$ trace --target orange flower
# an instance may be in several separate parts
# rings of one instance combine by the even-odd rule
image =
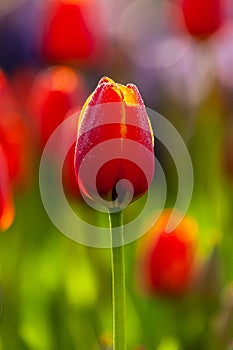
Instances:
[[[140,286],[143,286],[144,290],[152,294],[169,295],[177,295],[186,291],[192,278],[194,268],[197,243],[197,225],[192,219],[185,217],[181,223],[170,234],[165,231],[171,214],[171,210],[165,210],[156,223],[144,237],[140,240],[139,247],[139,267],[138,276]]]
[[[217,30],[218,30],[222,22],[223,8],[223,0],[182,0],[182,7],[185,23],[187,28],[191,35],[198,37],[207,37],[212,34]]]
[[[13,206],[11,190],[8,174],[7,163],[5,155],[1,146],[0,144],[0,170],[1,168],[0,175],[0,232],[5,230],[9,228],[13,221],[14,215],[14,206]]]
[[[81,191],[87,196],[94,200],[96,199],[96,188],[99,195],[108,200],[115,200],[117,196],[118,188],[115,187],[120,180],[125,179],[129,181],[134,189],[133,200],[146,193],[153,176],[154,168],[153,139],[149,119],[142,99],[135,85],[129,84],[125,86],[116,83],[107,77],[101,79],[96,89],[87,100],[83,108],[79,119],[78,136],[76,145],[75,162],[76,175],[78,180]],[[123,198],[128,189],[127,185],[121,184],[120,189]],[[98,173],[94,173],[96,168],[98,168]],[[82,173],[82,167],[86,170]],[[106,161],[106,155],[109,157]]]

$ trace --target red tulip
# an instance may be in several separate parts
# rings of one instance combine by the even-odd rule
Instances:
[[[73,1],[69,0],[55,0],[49,2],[46,12],[42,45],[42,52],[45,59],[54,62],[77,62],[87,63],[87,61],[95,59],[105,51],[106,55],[106,46],[104,46],[105,26],[101,17],[103,10],[96,1],[90,0]]]
[[[165,231],[172,211],[168,210],[163,212],[158,221],[142,239],[139,246],[139,258],[140,268],[139,270],[140,286],[143,286],[145,291],[152,294],[169,295],[178,295],[186,291],[189,285],[193,275],[197,242],[197,227],[195,222],[189,218],[184,218],[177,228],[175,228],[170,234]]]
[[[1,116],[0,121],[0,141],[3,149],[6,156],[8,168],[9,176],[13,183],[18,188],[22,188],[28,183],[30,176],[30,143],[29,132],[26,124],[19,112],[18,106],[11,93],[8,82],[2,72],[0,72],[0,112]]]
[[[82,110],[79,120],[78,134],[76,146],[75,159],[75,165],[76,175],[81,191],[91,199],[96,200],[98,194],[108,200],[115,200],[119,193],[124,197],[129,189],[127,184],[121,182],[120,189],[116,187],[117,183],[122,179],[128,180],[134,188],[134,193],[132,199],[136,199],[147,191],[153,176],[154,168],[153,141],[149,119],[142,99],[136,87],[131,84],[124,86],[116,83],[107,77],[100,80],[96,89],[87,100]]]
[[[5,155],[1,146],[0,144],[0,199],[0,232],[5,230],[9,228],[9,227],[12,223],[14,216],[14,208],[13,204],[12,199],[11,189],[9,180],[7,163]]]
[[[191,35],[198,37],[207,37],[212,34],[217,30],[218,30],[221,25],[222,21],[223,9],[223,0],[182,0],[182,7],[184,18],[185,23],[187,28]]]
[[[55,66],[39,73],[34,82],[29,98],[29,109],[34,120],[33,121],[35,125],[40,142],[43,148],[53,132],[62,122],[70,109],[76,107],[81,106],[83,102],[84,90],[84,84],[82,78],[77,75],[71,68],[63,66]]]

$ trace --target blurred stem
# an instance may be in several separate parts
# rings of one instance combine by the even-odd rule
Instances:
[[[111,238],[112,242],[111,254],[112,272],[112,293],[113,315],[113,350],[126,350],[126,313],[125,290],[125,269],[124,254],[123,221],[123,213],[124,212],[120,211],[115,213],[109,213],[110,229]],[[118,246],[114,247],[113,241],[116,236]],[[115,229],[118,232],[114,232]]]

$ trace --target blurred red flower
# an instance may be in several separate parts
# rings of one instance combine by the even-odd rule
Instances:
[[[223,0],[182,0],[182,7],[184,18],[185,23],[188,30],[191,35],[197,37],[203,38],[207,37],[213,33],[218,30],[222,23],[223,17],[223,7],[224,3]]]
[[[0,112],[1,116],[0,121],[0,141],[3,149],[6,156],[10,180],[13,182],[14,187],[22,189],[27,185],[31,175],[31,151],[30,146],[31,144],[28,126],[20,113],[18,105],[12,94],[7,80],[3,73],[0,70]]]
[[[169,296],[183,294],[188,288],[192,278],[194,270],[196,249],[197,247],[197,225],[192,219],[185,217],[179,225],[170,234],[165,231],[171,214],[171,210],[165,210],[161,215],[159,219],[146,235],[139,241],[139,263],[137,273],[137,277],[141,288],[148,293]]]
[[[48,1],[48,5],[45,10],[45,14],[42,47],[42,55],[46,60],[54,62],[77,62],[85,64],[90,61],[94,61],[105,52],[106,53],[105,39],[106,27],[102,18],[103,12],[103,8],[99,5],[98,1],[92,0],[83,0],[79,1],[65,0],[56,0],[52,1]]]
[[[75,167],[77,179],[82,192],[90,198],[95,200],[97,193],[107,200],[115,200],[119,195],[116,186],[121,179],[125,179],[130,182],[134,190],[133,199],[137,198],[146,192],[153,176],[154,167],[153,139],[149,119],[143,101],[135,85],[129,84],[125,86],[116,83],[107,77],[101,79],[97,87],[87,100],[81,112],[79,123],[75,157]],[[127,184],[121,184],[120,187],[122,198],[117,200],[123,199],[128,190]],[[109,145],[109,141],[113,141],[113,145]],[[105,161],[106,153],[109,159]],[[94,174],[96,166],[98,173]],[[139,150],[136,145],[141,145]],[[133,159],[136,154],[136,162]],[[85,172],[79,172],[83,168]]]
[[[1,144],[0,145],[0,198],[0,232],[5,230],[9,228],[9,227],[12,223],[14,218],[14,208],[12,198],[11,187],[9,178],[8,173],[7,161],[3,150]]]
[[[60,125],[71,108],[78,107],[83,104],[85,92],[85,85],[81,76],[78,76],[74,70],[65,66],[54,66],[42,71],[38,73],[33,84],[29,97],[29,112],[31,115],[41,147],[44,147],[54,130]]]

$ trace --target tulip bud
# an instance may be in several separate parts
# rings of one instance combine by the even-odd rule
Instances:
[[[195,37],[204,38],[209,36],[219,29],[222,23],[223,0],[182,0],[182,7],[184,18],[185,24],[190,34]]]
[[[12,223],[14,216],[14,207],[13,207],[11,191],[8,174],[7,163],[5,155],[1,146],[0,144],[0,199],[0,232],[5,230],[9,228],[9,227]]]
[[[122,202],[128,193],[132,195],[130,200],[134,200],[146,193],[149,185],[152,180],[154,171],[153,139],[149,119],[142,99],[136,87],[131,84],[124,86],[116,83],[107,77],[101,79],[96,89],[87,100],[83,107],[79,120],[75,157],[75,165],[76,175],[80,189],[86,196],[97,202],[99,199],[99,195],[106,200]]]
[[[173,296],[184,293],[187,289],[190,283],[193,274],[196,249],[197,227],[195,222],[189,218],[185,217],[179,225],[170,234],[165,231],[171,214],[171,210],[166,210],[161,215],[159,219],[146,235],[141,239],[139,246],[139,263],[138,278],[140,281],[140,286],[143,286],[144,291],[153,294]]]

